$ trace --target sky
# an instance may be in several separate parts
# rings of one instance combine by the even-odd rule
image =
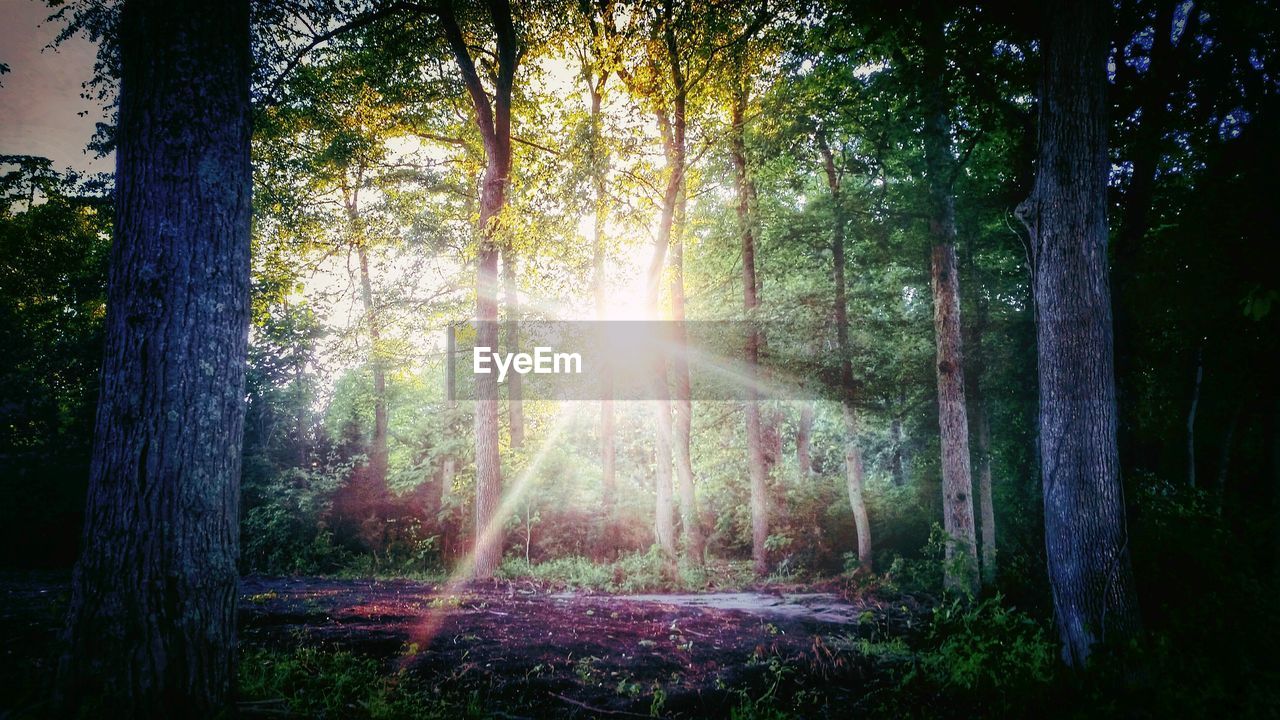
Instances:
[[[60,28],[57,24],[44,22],[51,11],[42,0],[0,0],[0,62],[9,65],[11,72],[0,77],[0,154],[38,155],[50,158],[57,169],[67,167],[86,172],[109,172],[114,168],[111,158],[98,158],[84,149],[102,115],[98,103],[81,97],[83,83],[91,79],[96,51],[95,45],[82,38],[71,39],[55,50],[46,48],[56,37]]]

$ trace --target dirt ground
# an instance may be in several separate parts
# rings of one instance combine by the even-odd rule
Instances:
[[[481,686],[512,714],[535,716],[651,715],[655,688],[664,696],[659,715],[701,717],[724,715],[741,699],[741,689],[759,696],[782,679],[778,692],[816,691],[832,702],[866,692],[877,679],[876,668],[850,648],[854,639],[912,635],[921,607],[909,598],[844,597],[828,592],[791,592],[778,588],[746,593],[620,596],[557,591],[520,580],[447,587],[404,581],[349,581],[249,578],[243,582],[242,638],[254,645],[293,645],[302,637],[382,658],[442,690]],[[790,669],[783,677],[775,669],[780,661]]]
[[[249,577],[242,580],[241,646],[288,649],[304,645],[347,650],[382,662],[390,675],[401,669],[416,682],[443,693],[479,691],[495,717],[723,717],[746,696],[757,697],[765,693],[816,698],[829,707],[854,707],[884,679],[882,669],[853,648],[858,638],[912,637],[923,609],[910,597],[845,596],[836,589],[763,588],[743,593],[621,596],[564,591],[519,580],[453,586],[398,581]],[[11,682],[39,683],[52,670],[49,658],[37,650],[54,646],[67,591],[65,576],[0,576],[0,638],[4,675]],[[30,702],[39,688],[10,688],[3,698],[9,702]]]

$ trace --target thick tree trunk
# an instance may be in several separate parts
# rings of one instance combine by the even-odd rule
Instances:
[[[506,351],[513,354],[519,352],[519,305],[515,251],[509,243],[504,244],[502,258],[504,297],[504,305],[506,317]],[[510,447],[517,450],[523,446],[524,438],[524,426],[522,382],[520,373],[509,373],[507,379]]]
[[[496,37],[496,72],[494,92],[492,99],[480,79],[467,43],[457,23],[451,3],[443,2],[437,8],[442,29],[472,102],[477,127],[482,137],[487,163],[481,187],[478,232],[476,310],[476,346],[496,349],[498,345],[498,297],[499,216],[505,204],[506,185],[511,169],[511,97],[519,53],[509,0],[490,0],[488,9]],[[497,517],[502,487],[499,442],[499,408],[496,375],[489,373],[475,375],[475,453],[476,457],[474,546],[472,572],[473,579],[490,579],[501,562],[503,542],[503,518]]]
[[[922,74],[928,84],[925,95],[924,147],[931,208],[929,225],[933,243],[931,258],[931,280],[933,299],[942,473],[944,527],[947,537],[945,586],[973,594],[977,592],[979,575],[972,495],[968,424],[964,387],[959,288],[955,247],[956,231],[955,208],[952,183],[955,171],[945,79],[945,39],[941,23],[931,22],[927,26]]]
[[[852,349],[848,334],[848,308],[846,270],[845,223],[842,204],[840,179],[833,154],[823,135],[819,134],[816,139],[824,161],[824,166],[833,205],[834,218],[832,239],[834,294],[834,319],[837,335],[837,350],[840,360],[841,404],[845,428],[846,482],[859,543],[858,549],[860,568],[868,572],[873,571],[873,559],[869,519],[862,490],[863,480],[863,462],[858,448],[857,397],[857,389],[852,369]]]
[[[121,87],[116,157],[116,215],[109,281],[106,336],[81,557],[74,573],[64,653],[59,663],[57,700],[65,714],[130,717],[210,717],[231,711],[237,594],[238,514],[250,284],[250,203],[249,9],[246,0],[215,2],[188,0],[128,0],[120,16]]]
[[[1080,2],[1050,0],[1047,10],[1037,170],[1033,194],[1018,210],[1032,236],[1035,308],[1038,331],[1040,447],[1043,480],[1047,562],[1065,663],[1073,667],[1083,667],[1098,643],[1122,643],[1139,631],[1140,621],[1130,562],[1116,440],[1116,404],[1110,296],[1107,280],[1107,183],[1109,167],[1106,139],[1108,3],[1103,0]]]
[[[756,273],[756,237],[752,205],[754,194],[746,156],[745,137],[745,117],[749,99],[745,86],[735,90],[732,108],[732,123],[730,137],[730,153],[734,169],[735,191],[737,196],[736,209],[743,257],[742,278],[745,318],[751,326],[747,334],[744,351],[748,369],[745,407],[752,522],[752,552],[754,572],[760,577],[768,574],[767,540],[769,535],[769,516],[766,460],[763,446],[758,385],[760,376],[759,363],[761,337],[758,327],[759,285]]]
[[[799,480],[807,480],[812,474],[811,440],[814,418],[814,406],[812,401],[804,401],[801,406],[796,435],[796,454]]]

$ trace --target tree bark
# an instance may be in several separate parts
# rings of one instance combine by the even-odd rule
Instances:
[[[978,562],[972,498],[968,421],[964,388],[959,287],[955,246],[956,232],[955,207],[952,184],[955,171],[945,79],[945,39],[941,22],[927,23],[922,74],[928,84],[925,92],[924,147],[931,208],[929,226],[933,244],[931,256],[931,280],[933,299],[942,473],[944,528],[948,536],[945,571],[945,586],[973,594],[978,590]]]
[[[64,713],[132,717],[214,716],[229,711],[233,691],[237,578],[239,489],[250,288],[250,203],[249,7],[247,1],[130,0],[124,4],[119,23],[121,78],[116,158],[116,215],[108,291],[106,336],[81,557],[74,573],[64,649],[58,668],[57,702]]]
[[[977,416],[976,438],[978,443],[979,497],[979,509],[981,540],[981,573],[983,586],[994,587],[998,576],[996,531],[993,492],[990,431],[988,412],[983,397],[979,394],[974,400],[974,405]]]
[[[1050,0],[1047,8],[1037,170],[1033,193],[1017,212],[1030,231],[1035,272],[1033,282],[1038,334],[1040,451],[1042,467],[1047,562],[1064,660],[1070,667],[1083,667],[1099,642],[1121,644],[1138,632],[1140,621],[1129,556],[1125,512],[1116,441],[1116,404],[1110,295],[1107,280],[1107,184],[1109,168],[1106,139],[1106,113],[1109,4],[1103,0],[1080,2]]]
[[[675,212],[671,252],[671,305],[675,351],[672,356],[671,369],[674,381],[675,396],[672,408],[674,454],[680,497],[680,510],[683,533],[683,550],[686,560],[696,566],[702,566],[704,549],[696,497],[691,455],[691,430],[692,412],[690,378],[687,357],[683,349],[687,347],[687,337],[684,326],[685,316],[685,297],[683,279],[683,233],[685,225],[687,200],[682,182]]]
[[[517,281],[516,255],[511,245],[508,241],[503,248],[502,261],[504,293],[504,304],[506,315],[506,348],[509,353],[519,353],[519,303]],[[523,446],[524,438],[524,421],[522,397],[522,377],[520,373],[509,373],[507,379],[510,447],[517,450]]]
[[[756,248],[752,182],[747,161],[745,142],[745,118],[750,96],[744,84],[735,89],[731,113],[730,152],[734,171],[735,191],[737,196],[736,209],[743,257],[742,274],[744,316],[749,324],[744,351],[748,369],[745,407],[752,524],[752,546],[753,568],[757,576],[765,576],[768,572],[767,542],[769,534],[769,515],[766,460],[763,446],[758,385],[760,380],[759,359],[761,336],[758,327],[759,285],[756,272]]]
[[[388,415],[386,391],[386,375],[385,366],[379,352],[381,325],[373,294],[367,249],[363,241],[358,241],[356,247],[359,265],[362,301],[370,344],[370,364],[373,387],[374,413],[374,432],[370,443],[366,495],[363,499],[377,509],[387,492],[388,452]]]
[[[458,25],[450,2],[439,3],[438,12],[444,34],[472,102],[487,161],[481,189],[478,235],[476,295],[477,347],[498,348],[497,279],[499,220],[505,201],[506,185],[511,171],[511,97],[519,53],[509,0],[489,0],[488,9],[496,37],[496,67],[495,90],[492,102],[479,77],[467,43]],[[499,413],[496,374],[476,374],[475,436],[476,452],[475,545],[473,552],[472,577],[478,579],[490,579],[501,562],[503,542],[503,519],[496,516],[502,488],[499,442]]]
[[[592,178],[594,191],[593,246],[593,279],[597,321],[607,321],[607,288],[605,268],[606,248],[606,224],[608,213],[607,174],[609,159],[604,145],[601,125],[603,93],[609,74],[604,72],[593,81],[589,78],[591,101]],[[612,395],[614,386],[612,368],[606,366],[603,370],[602,386],[600,444],[602,479],[602,557],[610,557],[616,549],[616,416]]]
[[[837,349],[840,360],[840,377],[841,405],[845,429],[846,483],[859,544],[858,551],[860,568],[868,572],[873,571],[870,525],[863,492],[863,463],[858,445],[857,400],[857,388],[852,369],[852,349],[848,334],[848,306],[846,273],[845,220],[842,206],[841,183],[834,156],[824,135],[818,132],[816,138],[824,163],[825,172],[832,200],[834,217],[832,237],[834,296],[834,320],[837,336]]]

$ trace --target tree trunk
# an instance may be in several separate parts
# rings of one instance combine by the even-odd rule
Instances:
[[[687,346],[687,338],[684,326],[685,316],[685,297],[683,281],[683,234],[686,212],[686,196],[682,183],[675,213],[671,252],[671,304],[675,350],[672,356],[671,369],[674,380],[675,396],[672,411],[674,430],[673,440],[675,464],[679,484],[681,521],[684,542],[683,549],[686,560],[697,567],[703,563],[703,540],[696,498],[691,456],[691,430],[692,410],[690,380],[687,356],[684,351]],[[683,163],[683,151],[680,156]]]
[[[505,310],[506,314],[506,348],[509,353],[519,353],[519,303],[517,281],[516,255],[508,241],[503,248],[502,260]],[[520,373],[509,373],[507,379],[510,447],[517,450],[523,446],[524,436],[524,422],[522,402],[522,377]]]
[[[738,87],[734,93],[730,139],[730,152],[734,170],[735,190],[737,197],[736,209],[743,257],[742,278],[745,318],[750,325],[744,348],[748,371],[745,406],[751,505],[753,570],[760,577],[768,574],[767,540],[769,535],[769,515],[766,460],[763,447],[758,387],[760,372],[758,365],[761,339],[758,327],[759,285],[756,273],[756,249],[752,183],[747,162],[745,143],[745,117],[749,99],[746,87]]]
[[[902,419],[896,412],[891,421],[890,430],[892,441],[891,474],[894,485],[902,488],[907,482],[904,465],[903,448],[905,441],[902,425]]]
[[[979,522],[981,546],[981,581],[984,587],[994,587],[997,575],[997,546],[992,485],[991,443],[988,410],[983,390],[981,368],[986,367],[983,345],[987,319],[987,307],[981,291],[982,286],[974,258],[973,243],[969,243],[965,263],[969,276],[968,283],[972,289],[974,318],[970,325],[967,340],[971,360],[965,373],[968,407],[973,413],[977,451]]]
[[[864,477],[864,465],[858,441],[857,413],[848,403],[841,405],[845,431],[846,486],[852,510],[854,514],[858,545],[859,568],[870,572],[873,568],[873,562],[869,520],[863,495]]]
[[[478,230],[476,310],[476,346],[496,349],[498,345],[497,279],[499,218],[505,203],[505,191],[511,168],[511,96],[519,54],[518,44],[508,0],[490,0],[488,9],[496,37],[496,74],[492,101],[480,78],[449,1],[438,5],[438,14],[444,34],[472,102],[487,161],[481,189]],[[475,375],[475,451],[476,458],[474,546],[472,572],[473,579],[491,579],[501,561],[503,542],[503,518],[497,517],[502,487],[499,443],[498,398],[496,375],[488,373]]]
[[[1191,487],[1196,487],[1195,429],[1195,425],[1200,396],[1203,377],[1203,348],[1197,350],[1193,389],[1186,423],[1187,443],[1188,482]]]
[[[387,493],[388,451],[388,413],[386,395],[386,373],[383,359],[379,354],[381,329],[379,316],[373,295],[367,248],[363,241],[358,241],[356,247],[359,263],[362,305],[364,309],[370,348],[370,364],[373,386],[374,414],[374,430],[369,449],[368,471],[362,500],[369,504],[369,510],[380,510]],[[351,211],[354,220],[357,211],[353,207]]]
[[[948,537],[946,553],[945,586],[973,594],[978,590],[978,564],[972,495],[968,423],[964,388],[959,287],[955,246],[956,233],[955,204],[951,186],[955,171],[945,80],[945,39],[941,23],[931,21],[927,26],[922,74],[929,84],[925,94],[924,146],[931,208],[929,225],[933,243],[931,258],[931,281],[933,298],[942,476],[944,527]]]
[[[989,418],[984,400],[980,394],[974,399],[977,416],[976,438],[978,443],[979,497],[979,507],[981,542],[981,567],[982,583],[988,587],[994,587],[998,574],[996,529],[994,508]]]
[[[593,250],[593,278],[597,321],[607,321],[607,288],[605,268],[606,246],[605,228],[608,211],[607,179],[608,155],[604,147],[601,126],[601,110],[604,87],[608,77],[607,73],[601,75],[590,88],[591,97],[592,169],[594,195]],[[600,432],[602,517],[603,526],[600,558],[612,557],[616,547],[616,417],[612,396],[614,385],[611,366],[603,368]]]
[[[868,572],[873,571],[872,548],[869,519],[862,490],[863,480],[863,468],[857,434],[857,389],[852,370],[852,349],[848,334],[848,313],[845,235],[840,180],[833,154],[824,136],[820,133],[816,137],[824,162],[825,171],[832,200],[834,216],[832,246],[833,253],[834,307],[834,319],[837,335],[837,350],[840,360],[841,407],[844,418],[846,457],[846,482],[859,543],[858,549],[860,568]]]
[[[814,406],[812,401],[804,401],[801,407],[796,436],[796,454],[799,480],[807,480],[812,474],[811,440],[814,418]]]
[[[1034,294],[1038,332],[1040,453],[1042,465],[1047,563],[1065,663],[1082,668],[1099,642],[1121,644],[1138,632],[1140,622],[1130,562],[1116,440],[1116,405],[1110,300],[1107,278],[1107,185],[1109,166],[1106,137],[1108,3],[1103,0],[1080,2],[1051,0],[1047,8],[1037,170],[1033,194],[1017,211],[1031,233],[1034,265]]]
[[[250,70],[248,1],[128,0],[119,19],[121,82],[116,158],[116,214],[108,290],[106,335],[81,556],[74,575],[56,698],[64,713],[128,717],[215,716],[232,710],[237,589],[238,515],[250,285]]]

